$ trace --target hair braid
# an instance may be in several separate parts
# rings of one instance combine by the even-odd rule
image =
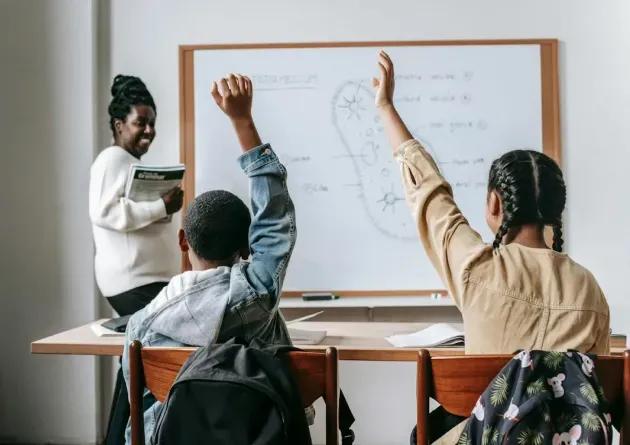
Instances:
[[[493,248],[497,248],[501,245],[503,238],[507,233],[509,229],[509,222],[504,219],[495,236],[495,238],[493,242]]]
[[[559,220],[554,224],[553,225],[553,250],[557,251],[558,252],[562,252],[562,248],[564,243],[562,236],[562,222],[563,221]]]
[[[564,242],[562,238],[562,213],[564,209],[566,201],[566,188],[560,167],[553,160],[539,153],[536,157],[532,155],[532,162],[535,162],[538,175],[537,181],[539,186],[539,192],[537,198],[537,204],[540,221],[544,225],[550,225],[553,229],[553,250],[561,252]]]
[[[497,232],[493,244],[493,248],[498,248],[502,242],[503,238],[514,224],[520,209],[518,186],[514,177],[505,170],[498,170],[494,179],[495,187],[501,198],[502,203],[503,215],[502,223]]]

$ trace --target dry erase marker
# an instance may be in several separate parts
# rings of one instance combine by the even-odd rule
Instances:
[[[338,296],[331,293],[325,292],[316,292],[312,293],[303,293],[302,296],[303,301],[329,301],[334,300],[339,298]]]

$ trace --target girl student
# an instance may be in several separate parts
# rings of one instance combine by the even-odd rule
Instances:
[[[433,159],[417,140],[412,137],[393,104],[394,80],[394,65],[389,56],[382,50],[378,57],[379,78],[374,78],[375,104],[396,157],[401,164],[403,187],[425,251],[444,282],[463,317],[466,340],[466,353],[512,353],[520,349],[567,350],[605,354],[609,353],[609,309],[605,298],[593,275],[562,251],[562,215],[566,199],[566,190],[561,170],[555,162],[543,153],[527,150],[509,151],[493,162],[489,174],[486,208],[486,221],[496,237],[491,245],[485,244],[478,233],[472,229],[454,201],[451,187],[441,174]],[[553,227],[553,245],[550,249],[545,243],[544,230],[547,226]]]

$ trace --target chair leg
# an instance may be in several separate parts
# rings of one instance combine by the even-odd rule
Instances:
[[[336,348],[330,347],[326,349],[326,392],[325,396],[326,410],[326,445],[338,445],[339,429],[339,414],[338,416],[339,402],[338,373],[338,361]]]
[[[428,429],[429,397],[430,367],[430,353],[426,350],[420,350],[417,359],[417,423],[416,427],[417,445],[428,445],[429,432]]]
[[[623,398],[624,402],[623,411],[623,416],[620,433],[620,444],[625,445],[630,445],[630,350],[626,350],[624,353],[624,367],[623,390]]]
[[[130,346],[130,402],[131,434],[132,445],[144,445],[145,441],[144,434],[144,420],[143,405],[142,401],[144,389],[144,375],[142,363],[142,344],[135,339]]]

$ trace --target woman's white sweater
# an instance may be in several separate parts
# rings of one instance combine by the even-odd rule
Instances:
[[[124,197],[129,168],[133,164],[139,164],[138,160],[121,147],[112,146],[103,150],[93,162],[90,173],[89,210],[95,245],[95,272],[97,284],[104,296],[112,296],[149,283],[159,281],[169,281],[172,276],[178,273],[179,258],[176,239],[169,223],[157,222],[167,215],[163,199],[144,202],[134,202]]]

